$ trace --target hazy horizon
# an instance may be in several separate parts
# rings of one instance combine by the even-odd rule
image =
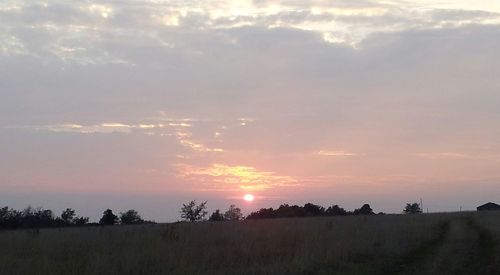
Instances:
[[[424,208],[432,212],[470,210],[486,202],[500,202],[500,15],[500,1],[435,1],[421,0],[399,1],[174,1],[170,0],[86,1],[50,0],[45,1],[7,0],[0,3],[0,204],[20,209],[30,205],[54,209],[58,215],[67,206],[95,221],[107,207],[119,212],[134,208],[145,218],[160,221],[176,221],[181,204],[194,199],[208,202],[209,212],[236,204],[247,214],[259,208],[310,202],[326,206],[337,204],[351,211],[368,202],[376,212],[399,213],[407,202],[424,200]],[[254,194],[254,202],[243,201],[244,194]]]

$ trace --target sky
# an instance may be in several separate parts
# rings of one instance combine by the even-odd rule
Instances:
[[[178,221],[180,205],[193,199],[208,202],[209,211],[235,204],[247,214],[262,207],[276,207],[283,203],[300,204],[310,202],[328,206],[336,203],[351,211],[368,202],[376,212],[400,213],[406,203],[423,199],[424,209],[432,212],[470,209],[489,201],[500,201],[500,2],[496,0],[318,1],[267,1],[81,0],[1,0],[0,8],[0,204],[20,209],[29,205],[53,209],[57,214],[68,206],[96,221],[107,207],[118,213],[134,207],[146,218],[161,221]],[[242,201],[245,194],[254,194],[254,202]]]

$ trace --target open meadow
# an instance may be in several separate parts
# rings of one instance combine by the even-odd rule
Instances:
[[[468,213],[401,215],[385,215],[249,220],[237,222],[210,222],[116,226],[94,226],[75,228],[58,228],[34,230],[8,230],[0,232],[0,275],[109,274],[296,274],[500,274],[500,212]]]

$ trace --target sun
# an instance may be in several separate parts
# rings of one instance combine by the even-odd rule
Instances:
[[[245,201],[250,202],[254,200],[254,196],[251,194],[245,194],[243,198]]]

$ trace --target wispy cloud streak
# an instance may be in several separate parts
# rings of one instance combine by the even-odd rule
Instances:
[[[323,156],[340,157],[350,157],[357,156],[357,154],[355,153],[339,150],[321,150],[317,152],[317,155]]]

